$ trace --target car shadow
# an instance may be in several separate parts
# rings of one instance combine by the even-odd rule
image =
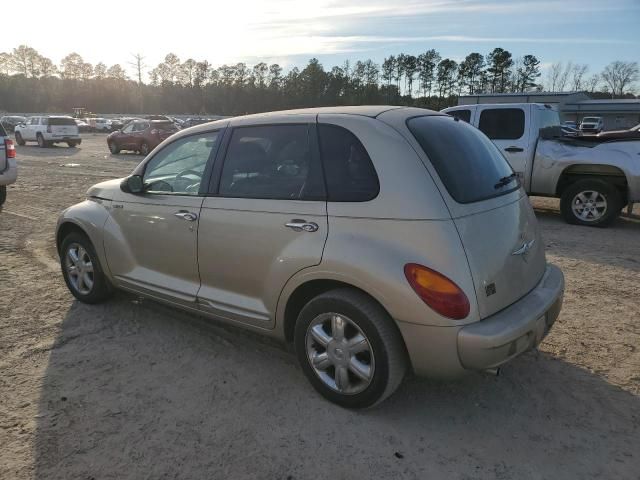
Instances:
[[[371,410],[351,411],[330,404],[312,390],[291,353],[273,341],[125,294],[118,294],[115,299],[101,305],[71,304],[51,350],[43,380],[37,418],[35,478],[267,478],[296,479],[313,478],[330,470],[332,478],[635,478],[640,466],[637,444],[640,419],[640,399],[585,370],[542,353],[532,352],[512,361],[498,378],[476,373],[460,381],[444,383],[409,378],[394,396]]]
[[[25,154],[30,154],[39,157],[53,157],[57,158],[74,156],[82,152],[82,145],[75,147],[68,147],[65,143],[57,144],[43,148],[40,147],[35,144],[28,144],[21,146],[17,146],[18,159],[22,153]]]

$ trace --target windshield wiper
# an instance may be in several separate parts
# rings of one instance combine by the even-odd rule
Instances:
[[[494,186],[495,190],[503,187],[509,183],[513,180],[517,178],[517,174],[515,172],[507,176],[500,178],[496,184]]]

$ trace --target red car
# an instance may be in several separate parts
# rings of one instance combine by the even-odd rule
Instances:
[[[117,154],[122,150],[136,151],[145,156],[155,147],[178,130],[175,124],[169,121],[163,120],[133,120],[125,125],[122,129],[111,133],[107,138],[107,143],[110,150],[113,154]]]

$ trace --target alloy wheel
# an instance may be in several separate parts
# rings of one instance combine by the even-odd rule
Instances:
[[[591,190],[587,190],[578,193],[573,199],[571,207],[575,216],[581,220],[587,222],[592,222],[601,219],[605,214],[607,210],[607,202],[606,197],[597,191]]]
[[[65,256],[65,267],[70,282],[76,291],[83,295],[90,294],[94,284],[94,269],[92,260],[86,249],[81,245],[77,243],[71,243],[67,249]]]
[[[326,386],[333,390],[342,394],[353,395],[362,392],[370,385],[374,375],[375,364],[373,351],[370,341],[354,321],[344,315],[336,313],[323,313],[315,318],[309,325],[306,334],[306,351],[308,360],[315,373]]]

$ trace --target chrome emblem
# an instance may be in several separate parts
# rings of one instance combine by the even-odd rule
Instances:
[[[527,263],[527,256],[529,252],[532,248],[535,243],[535,239],[532,239],[532,240],[528,242],[524,242],[520,247],[513,251],[511,255],[516,256],[522,256],[523,260]]]

